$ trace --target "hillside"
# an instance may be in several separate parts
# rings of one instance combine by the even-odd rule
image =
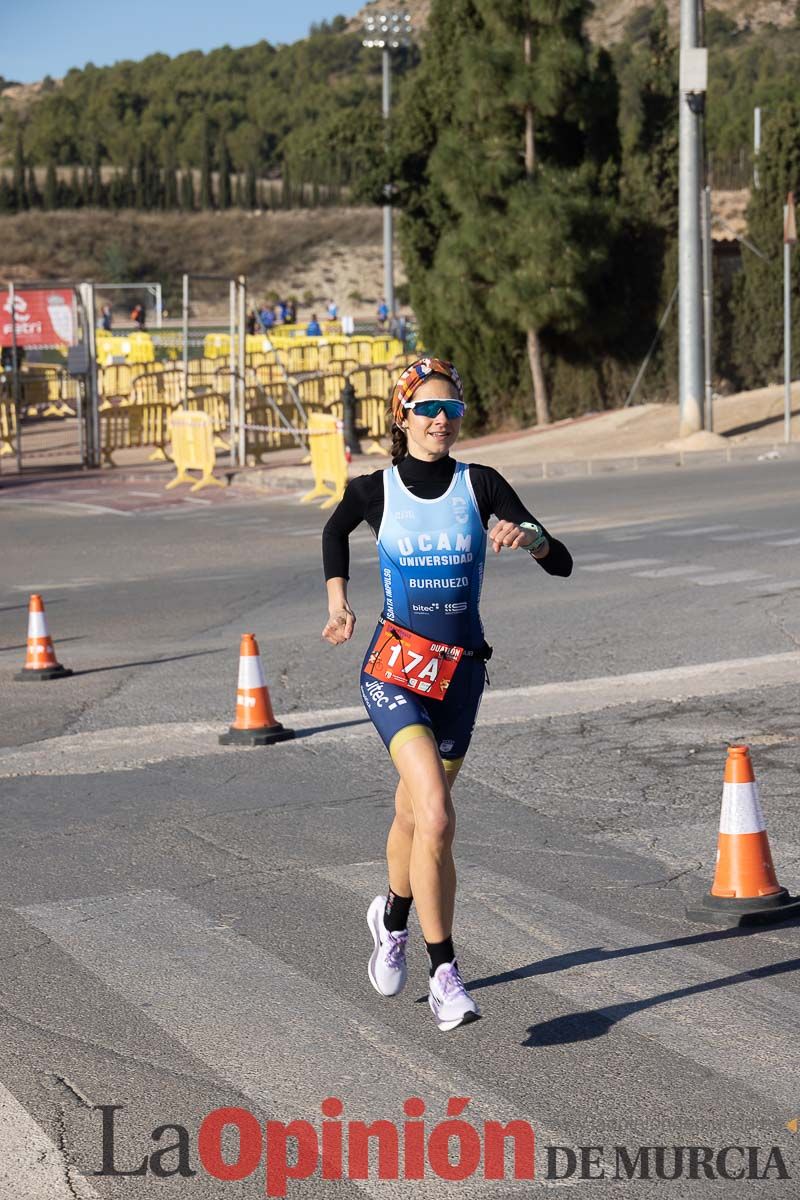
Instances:
[[[260,300],[274,294],[298,299],[301,319],[333,297],[343,311],[372,318],[382,293],[382,221],[380,208],[342,208],[254,214],[230,213],[153,213],[63,212],[56,223],[47,213],[31,212],[3,218],[3,236],[0,242],[0,278],[29,279],[56,278],[118,282],[124,279],[160,279],[165,287],[165,303],[173,309],[179,301],[181,272],[188,269],[229,277],[246,273],[252,298]],[[402,265],[396,264],[397,282],[403,282]],[[216,294],[226,297],[224,285],[216,285]]]
[[[740,30],[757,29],[767,24],[784,27],[795,22],[794,5],[783,0],[713,0],[705,5],[707,14],[713,11],[720,12],[734,21]],[[620,41],[624,35],[627,23],[636,11],[645,6],[641,0],[595,0],[594,10],[587,23],[588,32],[595,43],[610,46]],[[430,9],[430,0],[408,0],[402,10],[410,15],[415,31],[425,30]],[[347,29],[353,32],[360,31],[365,17],[387,7],[381,0],[370,0],[355,17],[348,22]],[[676,29],[679,22],[680,0],[666,0],[671,23]]]

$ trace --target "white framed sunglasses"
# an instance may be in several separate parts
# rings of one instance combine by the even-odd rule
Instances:
[[[449,421],[462,418],[466,410],[466,405],[463,400],[456,398],[445,398],[405,402],[403,408],[421,416],[431,419],[435,418],[442,411]]]

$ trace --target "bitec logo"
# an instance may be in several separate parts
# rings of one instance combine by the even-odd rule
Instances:
[[[263,1127],[254,1115],[242,1107],[219,1107],[203,1118],[196,1135],[197,1161],[204,1172],[220,1181],[243,1181],[262,1169],[266,1196],[286,1197],[288,1181],[307,1181],[313,1177],[328,1181],[370,1179],[370,1157],[378,1164],[373,1177],[382,1180],[423,1180],[433,1176],[456,1183],[475,1177],[491,1180],[534,1180],[535,1136],[532,1127],[525,1120],[485,1121],[477,1128],[462,1116],[471,1100],[467,1097],[449,1098],[444,1119],[427,1130],[425,1101],[410,1096],[403,1104],[404,1119],[399,1125],[387,1119],[343,1121],[344,1105],[337,1097],[322,1100],[319,1128],[308,1120],[266,1121]],[[192,1177],[198,1174],[193,1164],[189,1131],[182,1124],[166,1123],[156,1126],[149,1137],[160,1146],[134,1166],[118,1166],[115,1155],[116,1115],[123,1106],[108,1104],[95,1106],[102,1114],[102,1168],[94,1175],[118,1177]],[[235,1156],[225,1154],[222,1146],[236,1140],[231,1134],[239,1136]],[[514,1160],[506,1176],[506,1149]]]

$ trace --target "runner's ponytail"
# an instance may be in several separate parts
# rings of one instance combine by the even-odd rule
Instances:
[[[402,428],[393,422],[391,432],[392,437],[391,452],[392,461],[393,465],[397,465],[407,456],[408,448],[407,434]]]

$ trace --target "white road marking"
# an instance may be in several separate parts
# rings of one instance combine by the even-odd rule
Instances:
[[[665,578],[696,574],[701,571],[704,572],[714,572],[716,568],[684,564],[670,567],[666,567],[650,570],[639,571],[633,573],[644,578]]]
[[[709,540],[720,543],[738,541],[751,542],[755,539],[765,540],[770,537],[777,537],[784,533],[793,532],[790,530],[740,530],[739,532],[731,534],[732,533],[711,537]],[[767,542],[770,545],[775,543]]]
[[[0,1157],[0,1195],[8,1200],[38,1200],[45,1197],[49,1200],[99,1200],[99,1195],[71,1164],[67,1165],[57,1145],[9,1091],[0,1083],[0,1128],[2,1132],[2,1153]]]
[[[767,541],[767,545],[780,547],[787,546],[792,546],[800,544],[800,537],[792,537],[794,538]]]
[[[795,590],[800,588],[800,579],[792,579],[794,580],[777,581],[755,585],[748,589],[764,596]]]
[[[524,1008],[536,1011],[535,994],[537,986],[564,997],[570,1007],[597,1014],[684,1057],[794,1110],[800,1050],[794,1030],[800,1018],[800,997],[768,980],[746,981],[746,971],[715,961],[712,950],[705,954],[686,947],[663,947],[658,939],[603,914],[460,860],[457,941],[490,961],[496,973],[534,966],[525,986],[530,999]],[[314,873],[336,886],[347,887],[366,901],[384,881],[373,863],[317,869]],[[474,992],[479,1002],[490,1004],[492,988]],[[465,952],[460,964],[469,987],[468,956]],[[703,927],[689,926],[684,933],[700,932]],[[557,964],[548,972],[546,963],[555,957]],[[787,1069],[775,1072],[774,1063],[783,1063]],[[724,986],[730,977],[738,977],[734,986]]]
[[[713,575],[695,576],[690,578],[690,582],[694,583],[700,586],[716,586],[746,582],[757,579],[765,579],[770,578],[768,574],[746,569],[717,573]]]
[[[94,504],[56,498],[16,497],[4,498],[3,503],[19,506],[34,506],[54,510],[59,512],[64,509],[77,509],[83,512],[98,514],[110,514],[120,516],[130,516],[129,512],[115,508]]]
[[[483,699],[480,724],[503,725],[598,711],[608,708],[654,701],[669,702],[800,683],[800,650],[780,654],[689,665],[623,675],[607,676],[507,689],[490,689]],[[115,727],[47,739],[26,747],[0,749],[0,779],[28,775],[74,775],[137,769],[146,765],[178,758],[243,753],[238,747],[219,747],[216,736],[225,730],[225,719],[214,721],[176,723]],[[299,732],[309,731],[315,742],[330,741],[335,743],[376,734],[361,705],[277,714],[284,725]],[[304,746],[304,738],[269,749],[270,754]]]
[[[584,567],[583,569],[588,572],[597,572],[631,570],[638,567],[648,566],[659,563],[664,560],[650,558],[635,558],[629,559],[617,560]],[[580,565],[579,561],[576,565]]]
[[[663,536],[672,537],[684,537],[714,533],[734,530],[739,527],[729,524],[719,524],[717,525],[682,528],[670,531],[665,531]]]
[[[392,1094],[425,1097],[428,1112],[440,1119],[451,1096],[470,1096],[470,1121],[478,1128],[484,1119],[529,1119],[542,1143],[558,1139],[535,1118],[452,1061],[405,1037],[371,1013],[381,1011],[364,974],[364,1004],[355,1005],[258,944],[219,923],[210,914],[160,891],[23,907],[19,913],[127,1003],[141,1007],[148,1020],[275,1119],[307,1118],[319,1127],[321,1101],[328,1096],[342,1097],[348,1120],[404,1119],[392,1109]],[[419,1200],[442,1200],[453,1195],[452,1183],[429,1177],[420,1182],[402,1180],[402,1195]],[[492,1183],[476,1176],[469,1184],[470,1195],[505,1195],[516,1187],[507,1180]],[[384,1197],[386,1185],[372,1179],[353,1183],[369,1196]],[[539,1180],[525,1183],[525,1191],[547,1184]],[[419,1017],[433,1022],[427,1008]]]

